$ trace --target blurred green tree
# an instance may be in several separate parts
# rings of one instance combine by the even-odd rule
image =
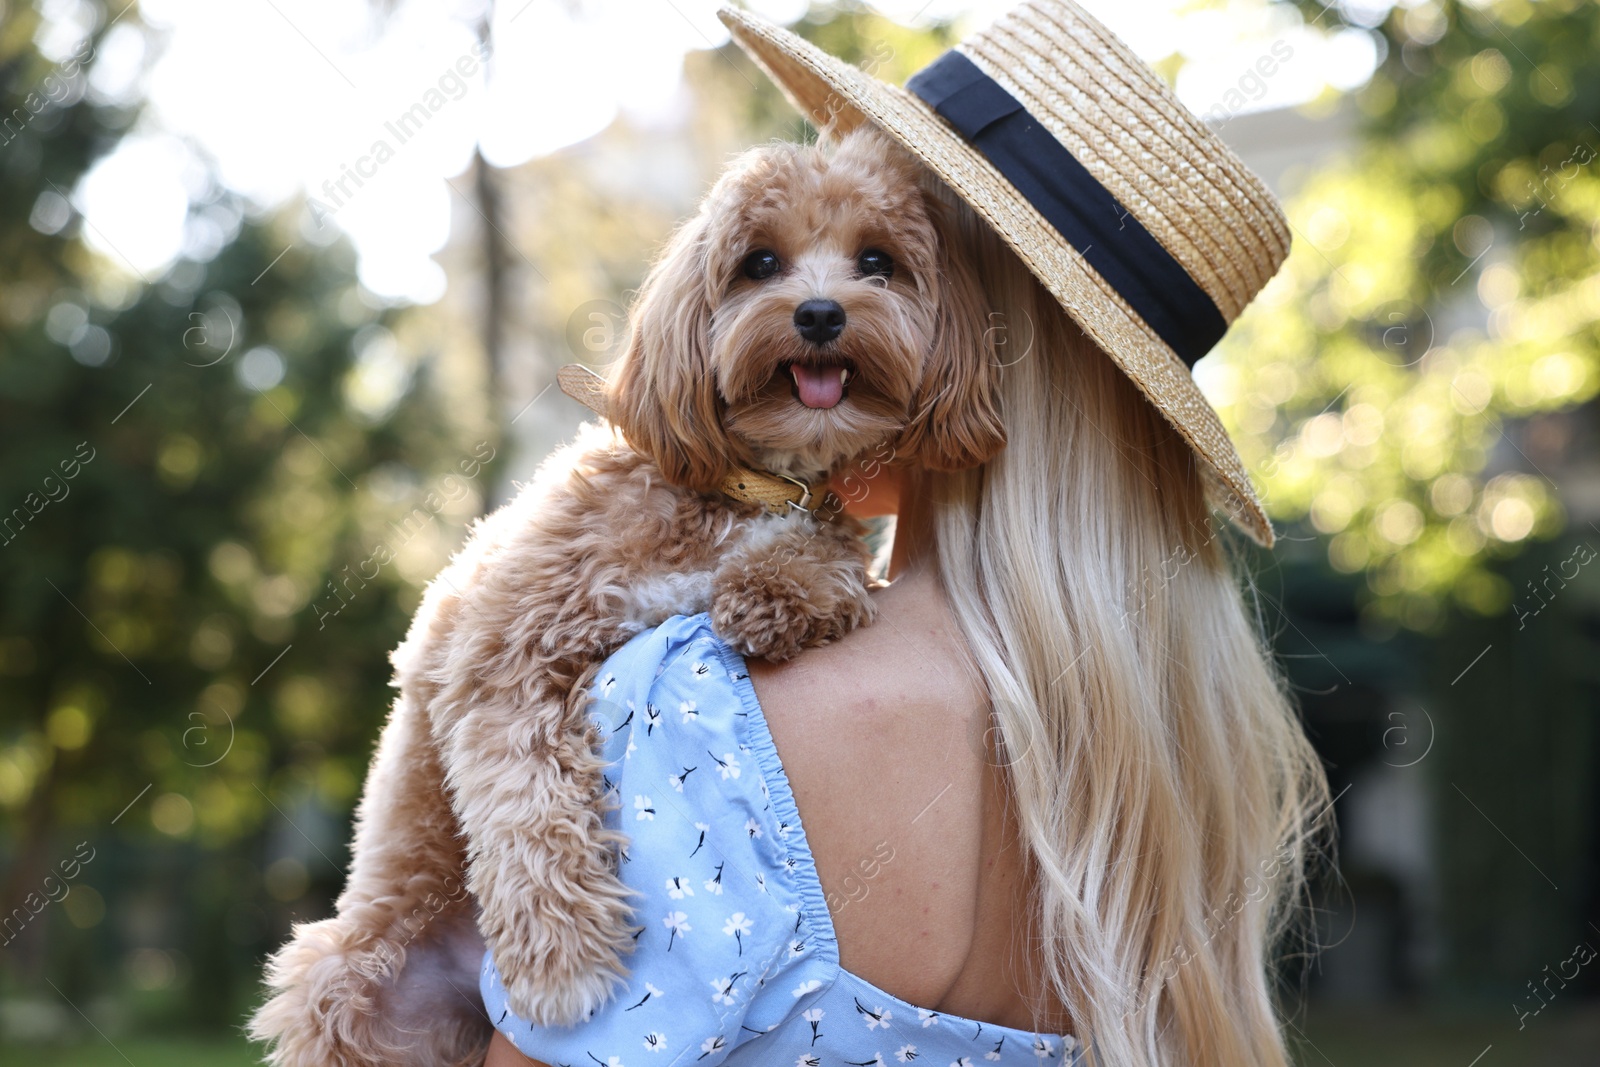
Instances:
[[[1504,612],[1516,594],[1499,566],[1531,539],[1553,538],[1566,524],[1556,487],[1527,455],[1524,419],[1586,402],[1600,387],[1600,247],[1594,238],[1600,221],[1600,63],[1600,6],[1568,0],[1426,1],[1392,7],[1377,27],[1387,52],[1371,81],[1354,95],[1363,118],[1357,149],[1310,178],[1286,204],[1296,238],[1290,261],[1223,344],[1216,381],[1223,414],[1280,520],[1306,523],[1325,539],[1328,560],[1337,571],[1365,576],[1368,621],[1436,633],[1453,606],[1482,616]],[[1307,20],[1324,15],[1324,5],[1307,2]]]
[[[223,1019],[217,999],[254,990],[253,958],[282,934],[285,905],[339,886],[342,828],[389,700],[387,655],[401,637],[421,582],[432,576],[482,505],[481,480],[498,447],[471,403],[446,416],[429,351],[406,341],[407,318],[359,289],[351,249],[305,225],[301,211],[258,217],[209,175],[190,206],[183,256],[155,279],[89,242],[71,190],[131,127],[136,115],[83,92],[99,36],[91,35],[68,61],[52,65],[34,44],[41,18],[31,5],[11,5],[0,27],[0,212],[0,576],[0,845],[7,859],[0,895],[0,972],[50,973],[65,990],[99,991],[122,976],[150,990],[188,981],[192,1017]],[[119,914],[154,893],[165,911],[183,916],[170,944],[141,944]],[[59,904],[47,884],[83,840],[94,853]],[[61,951],[69,927],[104,926],[97,953]],[[197,848],[215,856],[194,878],[170,876],[195,864]],[[121,5],[97,8],[102,28]]]
[[[1321,3],[1297,2],[1306,22],[1365,17],[1379,39],[1381,64],[1352,100],[1359,119],[1353,150],[1321,166],[1286,202],[1296,241],[1288,264],[1222,344],[1212,373],[1223,414],[1289,537],[1260,577],[1278,588],[1285,628],[1277,637],[1336,785],[1413,789],[1426,800],[1426,831],[1406,842],[1431,883],[1403,901],[1392,942],[1430,993],[1493,999],[1496,1017],[1548,960],[1591,932],[1596,876],[1595,782],[1600,739],[1593,726],[1594,578],[1584,575],[1527,634],[1523,622],[1590,559],[1590,529],[1571,529],[1557,479],[1573,474],[1575,443],[1594,436],[1593,398],[1600,385],[1600,127],[1600,8],[1591,3],[1423,0],[1393,6]],[[1343,871],[1370,886],[1393,869],[1350,849]],[[1355,901],[1369,924],[1385,921],[1383,900]],[[1398,809],[1384,814],[1389,831],[1405,821]],[[1352,904],[1330,886],[1334,911]]]

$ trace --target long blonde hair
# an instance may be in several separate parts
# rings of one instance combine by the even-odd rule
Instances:
[[[1327,812],[1327,785],[1207,512],[1195,459],[1176,431],[1069,318],[987,226],[940,187],[935,191],[958,216],[953,235],[974,258],[1003,334],[1000,399],[1009,445],[982,468],[927,474],[941,580],[990,695],[1018,823],[1038,885],[1034,921],[1043,973],[1102,1067],[1278,1067],[1288,1061],[1276,1014],[1271,955],[1295,909]]]

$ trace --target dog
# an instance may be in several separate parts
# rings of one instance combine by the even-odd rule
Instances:
[[[614,863],[626,835],[604,828],[602,773],[585,690],[597,666],[631,636],[675,614],[710,610],[717,633],[745,655],[781,660],[872,621],[863,528],[845,515],[822,515],[812,499],[776,510],[737,495],[742,471],[769,484],[821,486],[867,454],[944,470],[979,465],[1003,447],[985,305],[977,278],[954,248],[954,214],[919,163],[882,134],[863,128],[818,146],[771,144],[747,152],[726,171],[651,268],[631,310],[628,346],[603,389],[604,421],[587,423],[510,503],[476,523],[465,546],[429,587],[404,641],[392,657],[399,694],[383,732],[356,815],[352,867],[334,917],[298,926],[267,964],[268,999],[250,1023],[278,1067],[439,1067],[480,1062],[492,1032],[475,988],[484,945],[491,949],[517,1014],[543,1024],[574,1024],[605,1001],[621,978],[636,926]]]

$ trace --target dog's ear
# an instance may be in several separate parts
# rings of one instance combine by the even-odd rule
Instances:
[[[915,457],[926,467],[939,470],[961,470],[987,462],[1004,447],[1006,439],[998,408],[999,355],[987,303],[973,264],[960,251],[954,210],[933,196],[925,197],[939,244],[935,334],[913,404],[913,417],[901,434],[895,451]]]
[[[710,352],[711,295],[708,274],[710,211],[704,210],[680,226],[646,276],[633,307],[629,340],[619,365],[609,376],[607,416],[636,449],[656,463],[671,483],[699,491],[714,490],[727,467],[726,445]]]

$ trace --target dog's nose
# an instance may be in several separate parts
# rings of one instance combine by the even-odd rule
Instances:
[[[801,303],[795,310],[793,321],[800,335],[806,340],[818,346],[836,339],[842,332],[846,321],[844,309],[838,302],[830,299],[811,299]]]

